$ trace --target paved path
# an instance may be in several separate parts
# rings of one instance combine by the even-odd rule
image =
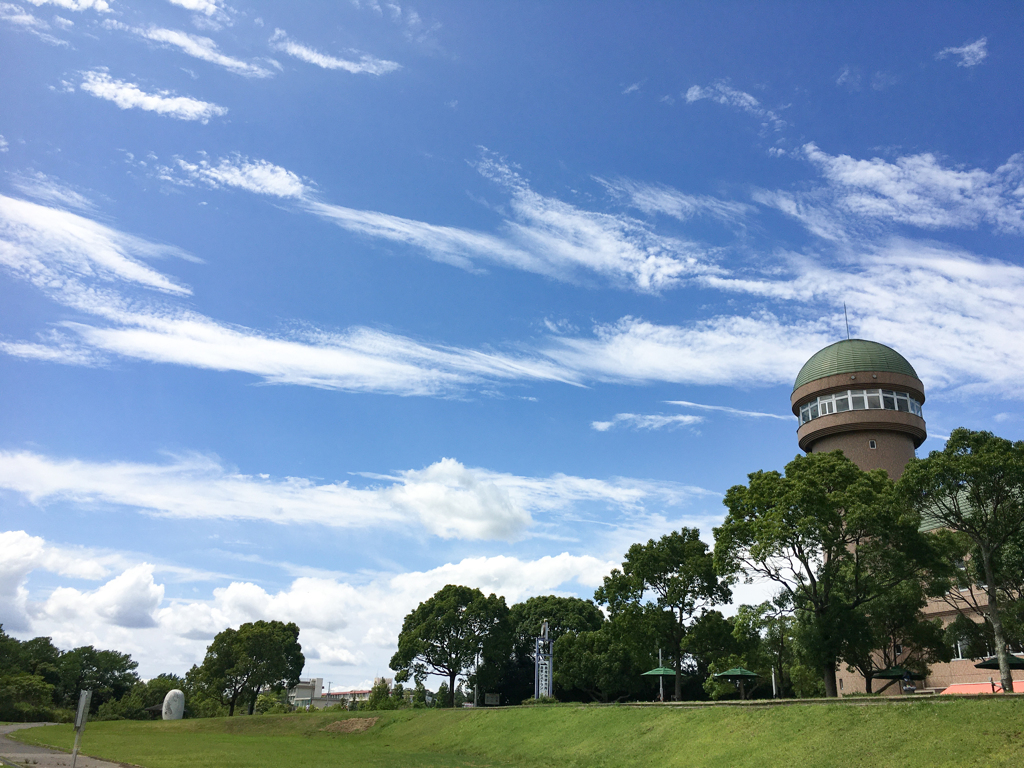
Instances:
[[[26,723],[10,725],[0,725],[0,764],[7,766],[29,766],[41,768],[71,768],[71,754],[47,748],[23,743],[7,738],[7,734],[20,729],[53,724],[51,723]],[[122,768],[125,764],[109,762],[79,754],[75,768]],[[84,738],[88,738],[87,731]]]

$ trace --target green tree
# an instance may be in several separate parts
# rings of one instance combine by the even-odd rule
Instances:
[[[491,594],[488,598],[478,589],[454,585],[446,585],[405,617],[398,641],[398,649],[390,661],[390,667],[397,672],[396,679],[401,683],[411,678],[420,682],[428,674],[437,674],[448,678],[448,692],[453,708],[456,700],[456,678],[474,665],[480,652],[486,653],[489,641],[507,639],[507,625],[508,609],[503,598]]]
[[[867,694],[873,692],[873,677],[878,672],[897,665],[927,676],[931,662],[949,661],[950,656],[940,620],[927,620],[922,611],[928,602],[922,582],[907,580],[881,595],[864,608],[863,615],[858,621],[865,631],[844,647],[843,660],[864,677]],[[891,680],[878,691],[882,691],[899,681]]]
[[[919,515],[895,503],[891,482],[882,469],[864,473],[839,451],[799,456],[786,466],[784,476],[775,471],[752,473],[747,486],[734,486],[726,493],[727,518],[715,532],[715,561],[723,573],[745,571],[747,578],[760,577],[779,584],[797,616],[803,656],[821,671],[827,696],[836,697],[836,667],[852,636],[864,632],[861,608],[908,579],[917,578],[931,551],[919,531]]]
[[[610,621],[606,621],[597,631],[576,633],[568,632],[561,635],[554,645],[554,679],[557,686],[566,691],[579,691],[594,701],[605,702],[633,699],[650,699],[654,679],[642,677],[642,673],[656,665],[658,636],[654,629],[655,623],[649,615],[651,606],[632,606]]]
[[[65,708],[76,708],[80,690],[93,690],[90,711],[95,714],[101,705],[112,700],[118,700],[128,693],[139,680],[136,670],[138,664],[127,654],[111,650],[98,650],[91,646],[83,646],[61,654],[57,662],[58,681],[55,693],[58,703]]]
[[[613,619],[625,610],[649,602],[658,610],[647,613],[655,619],[662,645],[666,651],[675,671],[675,699],[680,701],[682,694],[683,643],[690,625],[696,616],[714,605],[727,602],[731,596],[727,581],[718,576],[712,554],[700,539],[697,528],[684,528],[677,532],[669,533],[657,541],[651,540],[646,544],[634,544],[628,551],[621,570],[615,568],[595,594],[595,601],[608,605]]]
[[[249,701],[249,713],[253,714],[258,695],[266,689],[277,690],[297,685],[305,660],[298,641],[299,627],[294,623],[262,620],[241,625],[238,630],[229,628],[216,635],[207,652],[198,674],[200,685],[229,707],[228,715],[232,716],[238,701]]]
[[[900,492],[924,518],[951,531],[962,533],[973,542],[985,595],[985,605],[977,607],[991,626],[1004,691],[1014,691],[1007,653],[1007,636],[1003,624],[1003,605],[1008,596],[1000,589],[999,568],[1000,558],[1008,544],[1021,536],[1024,525],[1024,441],[1012,442],[989,433],[959,428],[952,432],[943,450],[931,452],[927,459],[910,461],[899,483]]]

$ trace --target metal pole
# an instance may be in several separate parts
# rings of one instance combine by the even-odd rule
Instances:
[[[774,665],[771,669],[772,675],[773,699],[777,698],[776,679]]]
[[[660,701],[664,703],[664,676],[659,673],[659,689]],[[663,649],[659,648],[659,668],[662,667],[662,650]]]
[[[74,724],[76,733],[72,757],[72,768],[75,768],[81,736],[85,726],[91,701],[92,690],[81,690]]]

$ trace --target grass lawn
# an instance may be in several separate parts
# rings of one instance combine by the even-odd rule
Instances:
[[[689,709],[617,706],[607,707],[563,706],[481,710],[409,710],[396,712],[275,715],[162,722],[91,722],[83,736],[82,753],[153,768],[186,766],[228,768],[307,768],[324,765],[397,766],[607,766],[710,767],[835,766],[843,768],[887,766],[1024,766],[1024,698],[1006,696],[990,699],[920,699],[902,703],[862,706],[843,704]],[[19,740],[70,749],[73,741],[71,726],[62,725],[17,732]],[[336,720],[371,715],[379,716],[377,723],[363,733],[340,733],[322,730]]]

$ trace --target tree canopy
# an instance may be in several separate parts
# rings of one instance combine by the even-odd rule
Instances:
[[[402,683],[410,678],[420,682],[428,673],[441,675],[448,678],[448,690],[452,707],[455,703],[456,679],[473,666],[479,653],[488,653],[490,643],[508,643],[507,619],[508,609],[503,598],[492,594],[486,598],[479,589],[454,585],[446,585],[405,617],[398,641],[398,649],[391,659],[390,667],[398,673],[396,679]]]
[[[896,503],[893,485],[883,470],[863,472],[839,451],[798,456],[786,466],[784,476],[775,471],[749,474],[749,484],[731,487],[724,498],[728,513],[723,525],[715,529],[715,561],[723,573],[744,571],[748,577],[766,578],[779,586],[797,614],[804,656],[822,672],[827,696],[836,696],[836,667],[850,643],[861,643],[867,630],[862,607],[909,579],[918,577],[923,563],[928,561],[931,552],[919,530],[919,515]]]
[[[266,688],[277,689],[297,685],[305,661],[298,639],[300,631],[296,624],[262,620],[241,625],[237,630],[229,628],[217,634],[210,645],[198,673],[203,685],[229,707],[229,716],[233,715],[238,701],[248,701],[251,715],[259,693]]]
[[[628,551],[621,570],[615,568],[595,594],[596,602],[608,605],[613,620],[619,615],[648,603],[657,609],[649,614],[657,623],[659,640],[675,670],[675,698],[680,700],[682,693],[683,640],[694,618],[716,604],[727,602],[731,596],[727,580],[720,577],[707,546],[699,537],[699,529],[683,528],[645,544],[633,544]]]
[[[973,553],[965,553],[981,578],[984,601],[975,601],[974,608],[991,626],[1003,689],[1012,692],[1013,684],[1006,648],[1008,638],[1003,623],[1003,605],[1011,595],[999,588],[1009,578],[1019,551],[1013,546],[1024,535],[1024,441],[1012,442],[989,433],[959,428],[952,432],[943,450],[931,452],[925,460],[912,460],[907,466],[899,484],[900,493],[925,519],[952,532],[958,532],[973,543]]]

